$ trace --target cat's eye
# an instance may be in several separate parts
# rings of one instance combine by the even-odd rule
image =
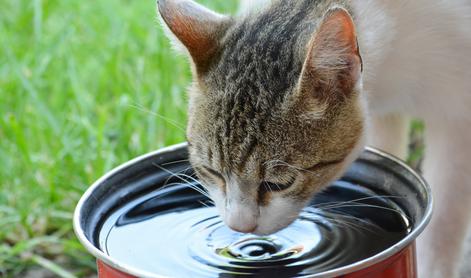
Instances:
[[[260,185],[260,186],[259,190],[262,192],[280,192],[286,190],[292,186],[294,184],[295,178],[293,177],[286,183],[276,183],[267,181],[263,181]]]

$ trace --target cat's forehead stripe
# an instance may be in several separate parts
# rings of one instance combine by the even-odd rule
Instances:
[[[239,160],[238,166],[239,171],[242,171],[246,165],[250,157],[254,152],[257,144],[257,140],[255,136],[251,135],[249,135],[246,141],[247,141],[241,149],[241,152]]]
[[[298,40],[306,40],[300,33],[305,32],[302,21],[308,11],[309,1],[302,1],[302,9],[292,9],[295,3],[286,2],[264,13],[255,20],[247,19],[231,30],[223,43],[224,47],[220,58],[214,71],[213,78],[218,79],[217,83],[225,93],[233,93],[235,88],[246,97],[253,98],[260,97],[260,94],[271,94],[273,102],[286,92],[294,84],[300,73],[304,57],[297,53]],[[280,13],[290,15],[280,17]]]

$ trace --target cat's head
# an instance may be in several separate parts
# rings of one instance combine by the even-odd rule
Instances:
[[[361,61],[353,21],[346,9],[338,7],[324,7],[321,15],[305,13],[307,8],[297,4],[311,1],[284,1],[284,5],[268,9],[258,15],[237,19],[215,13],[189,0],[159,0],[159,10],[165,26],[176,43],[184,47],[192,62],[194,82],[190,89],[189,123],[187,133],[191,163],[200,179],[209,192],[226,224],[237,231],[267,234],[278,231],[291,223],[314,194],[339,176],[362,148],[365,131],[363,98],[361,92]]]

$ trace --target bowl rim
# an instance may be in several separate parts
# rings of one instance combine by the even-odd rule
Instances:
[[[356,272],[377,264],[393,256],[414,243],[415,239],[422,233],[430,221],[433,209],[433,198],[430,186],[419,174],[404,162],[392,155],[372,147],[365,147],[365,151],[379,156],[393,162],[414,176],[427,194],[427,203],[423,218],[413,231],[396,244],[373,256],[349,265],[307,276],[312,278],[325,277],[335,277]],[[95,257],[111,267],[130,275],[138,277],[161,278],[167,278],[167,276],[159,275],[135,268],[111,257],[99,249],[88,240],[80,224],[80,220],[82,217],[82,209],[86,201],[90,198],[92,194],[104,181],[123,170],[135,164],[154,156],[170,153],[186,147],[188,142],[184,142],[166,147],[137,157],[116,167],[94,182],[85,192],[80,199],[74,211],[73,220],[73,225],[74,231],[81,244],[85,247],[87,251]]]

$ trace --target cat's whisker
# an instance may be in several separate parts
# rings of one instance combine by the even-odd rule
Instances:
[[[157,192],[166,188],[167,187],[175,185],[183,185],[196,191],[201,194],[205,196],[209,199],[210,197],[208,193],[206,192],[201,191],[201,189],[190,183],[186,182],[174,182],[176,183],[172,183],[166,184],[157,190]]]
[[[147,113],[151,115],[155,116],[165,121],[184,133],[185,133],[185,127],[183,126],[179,123],[169,118],[154,112],[141,106],[137,104],[130,104],[129,106],[138,110],[142,112]]]
[[[347,207],[351,205],[368,205],[368,204],[360,202],[350,201],[346,202],[341,202],[336,204],[334,203],[330,205],[320,206],[316,207],[318,208],[326,210],[330,210],[341,207]]]
[[[209,198],[211,198],[209,194],[201,183],[197,182],[197,184],[192,183],[185,179],[183,178],[186,176],[180,177],[180,175],[177,177],[179,178],[183,181],[185,181],[185,185],[193,189],[203,195]],[[201,185],[201,187],[197,186],[200,185]]]
[[[199,201],[198,202],[205,207],[210,208],[211,208],[211,206],[207,204],[209,203],[214,205],[214,203]]]
[[[351,201],[341,202],[337,203],[335,202],[331,202],[330,201],[331,205],[327,205],[321,204],[321,206],[318,206],[314,205],[308,206],[311,208],[327,211],[332,210],[338,208],[351,207],[370,206],[374,207],[378,207],[385,208],[381,206],[372,205],[354,201],[354,200]]]
[[[358,204],[345,205],[341,205],[334,207],[328,209],[330,210],[334,208],[347,208],[358,207],[362,207],[375,208],[385,210],[394,212],[403,216],[410,220],[409,217],[399,210],[391,208],[375,205],[371,205],[358,203]]]
[[[197,184],[202,186],[202,183],[198,180],[193,177],[192,177],[189,175],[181,173],[182,174],[179,174],[176,176],[186,178],[192,181]]]
[[[191,169],[191,166],[188,167],[181,170],[177,172],[175,172],[171,171],[166,168],[159,165],[160,164],[153,163],[153,165],[161,170],[162,170],[170,174],[167,178],[164,183],[165,184],[169,182],[171,178],[177,177],[178,179],[177,175],[183,172],[185,172],[190,169]]]
[[[347,218],[356,221],[361,222],[366,224],[370,224],[370,222],[366,220],[347,213],[345,212],[340,211],[336,211],[335,214],[340,215],[341,215],[342,218]],[[330,212],[329,210],[318,210],[324,215]]]
[[[209,193],[203,190],[199,187],[189,182],[182,178],[176,177],[178,178],[183,182],[177,183],[172,183],[168,185],[183,185],[194,190],[203,195],[207,197],[208,198],[210,198]]]
[[[189,159],[182,159],[184,160],[179,160],[168,162],[161,164],[164,166],[176,164],[187,162],[189,162]],[[187,168],[186,167],[185,171],[192,168],[191,166]]]
[[[315,207],[320,208],[330,208],[330,206],[335,205],[333,206],[341,204],[357,203],[360,201],[372,200],[374,199],[389,198],[394,199],[392,198],[402,199],[406,198],[401,196],[387,195],[380,195],[376,196],[373,196],[360,198],[347,201],[338,202],[338,201],[322,203]]]
[[[368,225],[363,225],[351,222],[346,219],[341,219],[324,216],[324,218],[330,220],[330,223],[335,224],[340,227],[346,227],[359,231],[366,231],[372,233],[378,233],[378,231],[374,231],[373,229],[368,228]],[[367,223],[365,224],[369,224],[371,223]]]
[[[179,185],[182,183],[165,183],[165,184],[153,192],[158,193],[160,191],[161,191],[167,188],[168,187],[175,185]]]
[[[335,218],[326,213],[322,210],[310,207],[313,211],[307,210],[303,210],[307,212],[313,213],[321,219],[325,219],[330,220],[330,224],[335,224],[340,227],[347,227],[358,230],[362,229],[371,232],[376,232],[366,227],[371,225],[371,223],[362,219],[351,215],[340,213],[335,212],[339,217]],[[363,225],[355,223],[356,222],[360,222],[367,225]],[[347,220],[352,220],[350,221]]]
[[[373,233],[379,232],[368,228],[369,227],[375,228],[370,222],[364,219],[354,216],[350,214],[338,211],[335,212],[335,215],[332,215],[332,212],[328,210],[324,210],[316,208],[310,207],[306,207],[303,211],[314,214],[320,218],[318,219],[326,219],[331,221],[339,227],[347,227],[358,230],[367,231]]]
[[[170,174],[163,184],[164,185],[157,190],[158,191],[160,191],[170,186],[180,184],[182,183],[168,183],[171,178],[177,176],[179,172],[182,172],[187,170],[191,167],[187,168],[186,168],[178,172],[174,172],[169,170],[164,167],[160,166],[159,164],[153,163],[154,166],[165,172]]]
[[[175,173],[157,164],[153,165],[164,171],[170,174],[170,175],[166,182],[171,178],[177,178],[182,181],[184,185],[194,190],[210,199],[212,199],[207,191],[206,192],[203,186],[199,181],[192,177],[188,175],[179,173]],[[178,172],[183,172],[189,169],[190,168],[186,168]],[[190,182],[191,181],[195,182],[197,185]],[[189,182],[186,178],[190,179]],[[200,185],[203,187],[201,187],[196,186]]]
[[[268,186],[268,185],[265,181],[264,184],[264,188],[266,189],[271,193],[273,193],[273,188],[272,190],[270,186]]]
[[[190,188],[207,197],[207,198],[211,198],[210,197],[209,193],[202,188],[203,187],[198,187],[198,186],[187,181],[183,179],[182,180],[186,182],[182,184]]]

